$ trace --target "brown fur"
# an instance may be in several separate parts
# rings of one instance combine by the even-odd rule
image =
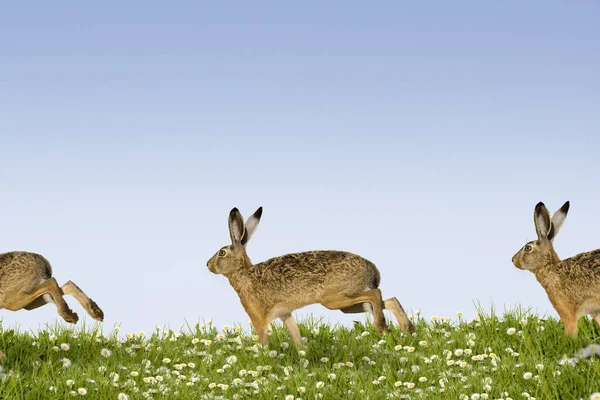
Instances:
[[[379,288],[380,274],[374,264],[363,258],[351,253],[339,251],[314,251],[284,255],[253,265],[246,253],[245,245],[254,232],[262,214],[262,207],[244,223],[239,211],[235,208],[230,212],[229,223],[232,245],[223,247],[206,263],[211,272],[225,275],[239,296],[242,304],[252,321],[254,327],[262,343],[267,343],[267,326],[272,319],[281,318],[295,343],[301,344],[300,333],[291,312],[307,305],[319,303],[330,309],[339,309],[345,313],[366,312],[373,312],[375,328],[380,332],[388,330],[383,313],[383,309],[389,309],[394,313],[402,329],[412,332],[413,327],[398,300],[394,298],[383,300]]]
[[[553,247],[553,240],[560,229],[569,209],[569,201],[551,217],[543,203],[539,203],[535,208],[534,217],[538,240],[527,243],[513,258],[513,262],[517,268],[529,270],[534,273],[538,281],[546,291],[550,301],[562,320],[565,333],[571,336],[577,336],[577,321],[581,316],[589,314],[593,316],[596,321],[600,324],[600,249],[582,253],[568,259],[560,260]]]
[[[84,308],[92,318],[102,321],[104,316],[102,310],[76,285],[71,280],[60,288],[52,275],[52,270],[49,262],[41,255],[25,252],[10,252],[0,254],[0,309],[5,308],[12,311],[23,309],[31,310],[50,302],[56,303],[58,313],[64,320],[70,323],[75,323],[79,320],[77,314],[70,309],[64,299],[62,295],[72,295]],[[0,353],[0,359],[4,358],[4,354]]]

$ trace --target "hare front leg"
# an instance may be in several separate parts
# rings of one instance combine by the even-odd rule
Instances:
[[[62,292],[55,279],[51,277],[29,292],[23,292],[10,295],[6,301],[5,308],[12,311],[17,311],[28,306],[41,296],[45,294],[50,294],[52,297],[57,307],[58,314],[67,322],[71,323],[75,323],[79,320],[77,314],[71,310],[65,301],[62,296]]]
[[[251,317],[255,331],[259,338],[259,342],[263,344],[264,345],[266,345],[268,341],[268,322],[266,322],[266,319],[252,319]]]
[[[598,313],[592,314],[592,316],[595,321],[599,326],[600,324],[600,312]]]
[[[414,327],[397,298],[395,296],[384,301],[385,308],[393,312],[396,318],[401,329],[408,332],[413,333],[414,331]]]
[[[577,324],[578,320],[576,310],[568,304],[556,302],[555,308],[559,315],[564,326],[564,332],[567,336],[576,337],[578,328]]]
[[[75,284],[71,281],[69,281],[61,287],[61,289],[65,295],[72,295],[82,306],[91,317],[99,321],[103,321],[104,315],[103,311],[99,308],[97,304],[92,300]]]
[[[99,321],[103,321],[104,316],[103,312],[94,301],[89,298],[78,286],[71,281],[69,281],[60,288],[64,296],[65,295],[72,295],[81,304],[91,317]],[[40,307],[48,303],[44,296],[40,296],[24,307],[27,310],[32,310]]]
[[[373,289],[360,293],[359,295],[352,297],[348,297],[342,294],[336,294],[325,298],[320,301],[321,304],[327,308],[332,310],[337,309],[346,309],[356,304],[366,302],[370,303],[373,309],[374,321],[374,326],[379,333],[389,330],[385,321],[385,318],[383,314],[383,310],[384,304],[382,300],[381,291],[378,289]]]
[[[268,339],[268,320],[264,317],[262,313],[254,311],[255,312],[248,312],[249,315],[256,334],[259,338],[259,342],[266,346]]]
[[[291,313],[285,315],[280,317],[283,322],[287,328],[289,332],[292,339],[296,345],[302,345],[302,340],[300,332],[296,322]]]

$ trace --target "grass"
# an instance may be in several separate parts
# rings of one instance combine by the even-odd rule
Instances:
[[[551,318],[543,319],[521,310],[514,310],[502,316],[482,315],[474,320],[414,317],[416,335],[406,335],[393,327],[390,333],[379,336],[368,323],[356,322],[353,327],[334,326],[307,319],[299,325],[307,344],[296,349],[284,327],[273,326],[267,347],[257,345],[253,336],[239,327],[225,327],[218,329],[209,323],[199,324],[182,332],[159,329],[150,333],[123,333],[116,329],[106,336],[90,328],[78,330],[61,325],[47,328],[35,333],[0,328],[0,349],[7,354],[0,380],[0,399],[63,399],[76,397],[96,399],[275,399],[383,399],[387,398],[438,399],[588,399],[592,393],[600,391],[600,359],[595,356],[574,358],[579,350],[598,340],[600,329],[591,319],[581,319],[578,339],[565,337],[560,321]]]

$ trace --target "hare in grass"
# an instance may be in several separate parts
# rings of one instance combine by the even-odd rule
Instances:
[[[102,322],[104,316],[103,311],[76,285],[70,280],[60,288],[52,275],[51,264],[41,255],[25,252],[11,252],[0,254],[0,309],[4,308],[12,311],[16,311],[21,309],[32,310],[48,303],[56,303],[58,314],[67,322],[75,324],[78,320],[78,315],[71,310],[63,298],[63,295],[72,295],[79,302],[92,318]],[[4,354],[0,353],[0,359],[5,358]]]
[[[568,201],[551,217],[545,205],[541,202],[536,205],[534,213],[534,221],[538,239],[527,243],[511,260],[517,268],[532,271],[547,293],[550,301],[562,320],[565,334],[575,337],[577,333],[577,322],[580,317],[589,314],[600,324],[600,249],[584,253],[562,260],[558,256],[553,247],[553,241],[560,229],[567,215],[570,205]]]
[[[414,328],[397,298],[384,300],[378,287],[380,283],[380,273],[373,263],[354,254],[340,251],[313,251],[283,255],[257,264],[252,264],[246,252],[246,245],[256,229],[262,214],[262,206],[245,223],[237,208],[233,208],[229,215],[229,231],[232,244],[222,248],[206,263],[212,273],[224,275],[238,294],[244,308],[251,320],[259,339],[263,344],[267,344],[267,328],[270,321],[280,318],[288,329],[291,337],[296,344],[302,344],[300,332],[291,312],[307,305],[319,303],[329,309],[338,309],[345,313],[355,313],[370,312],[374,315],[374,325],[379,333],[388,329],[384,318],[383,309],[391,310],[395,315],[401,328],[406,331],[413,332]]]

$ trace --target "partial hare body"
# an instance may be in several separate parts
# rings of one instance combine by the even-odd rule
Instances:
[[[48,303],[56,303],[58,313],[66,322],[75,323],[79,320],[77,314],[71,310],[63,299],[63,295],[72,295],[85,309],[91,317],[102,322],[104,316],[102,310],[76,285],[70,281],[60,287],[52,276],[52,269],[50,264],[42,255],[26,252],[11,252],[0,254],[0,309],[4,308],[13,311],[23,309],[32,310]],[[0,353],[0,359],[4,358],[4,354]]]
[[[265,301],[279,302],[288,299],[290,292],[296,292],[295,296],[302,296],[308,298],[320,298],[333,290],[341,292],[348,296],[354,296],[367,289],[373,289],[379,286],[380,275],[374,264],[367,260],[352,253],[337,251],[311,251],[284,255],[280,257],[276,257],[254,265],[254,268],[240,270],[236,274],[232,274],[227,278],[236,280],[234,276],[239,275],[241,279],[239,285],[250,284],[253,288],[254,294]],[[275,287],[281,290],[273,292]],[[309,275],[311,280],[306,280]]]
[[[307,305],[317,303],[335,293],[348,297],[354,297],[367,290],[378,288],[380,281],[380,275],[374,264],[367,260],[352,253],[337,251],[309,251],[311,252],[295,253],[273,258],[257,264],[252,268],[246,268],[235,271],[227,276],[233,288],[239,293],[243,293],[246,301],[254,303],[267,310],[267,314],[273,313],[273,319]],[[274,292],[273,288],[279,289]]]
[[[5,301],[7,298],[10,305],[10,299],[15,297],[18,293],[31,291],[37,286],[52,276],[52,271],[50,263],[42,256],[34,253],[18,252],[0,253],[0,308],[6,308]]]
[[[538,240],[527,243],[513,258],[513,262],[517,268],[528,270],[534,273],[538,281],[546,291],[550,301],[562,320],[565,333],[572,336],[577,336],[577,322],[580,317],[590,314],[600,325],[600,249],[582,253],[568,259],[560,260],[553,247],[553,241],[563,224],[569,209],[568,201],[551,217],[543,203],[538,203],[534,212],[534,219]]]
[[[262,207],[245,223],[235,207],[229,215],[229,223],[232,245],[221,248],[206,264],[211,272],[226,276],[237,293],[262,343],[267,343],[267,326],[271,320],[279,318],[285,323],[295,343],[301,344],[300,333],[291,312],[307,305],[319,303],[330,309],[338,309],[346,313],[371,312],[374,316],[374,325],[379,332],[388,330],[383,313],[383,309],[389,309],[394,313],[402,330],[413,332],[413,326],[398,300],[394,298],[383,300],[379,289],[380,273],[372,262],[352,253],[339,251],[312,251],[284,255],[253,265],[247,255],[245,247],[257,226],[262,214]]]

